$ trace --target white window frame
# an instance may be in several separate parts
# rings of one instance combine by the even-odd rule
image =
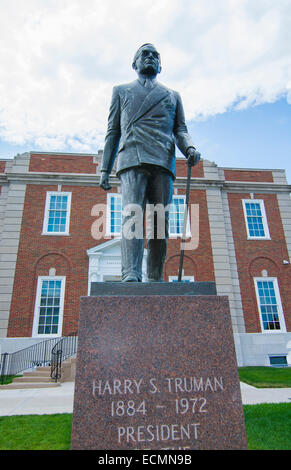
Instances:
[[[255,290],[256,294],[258,310],[260,320],[261,330],[262,333],[273,334],[279,333],[286,332],[286,328],[283,310],[282,306],[280,293],[278,283],[277,277],[254,277]],[[277,305],[277,307],[280,326],[280,329],[274,330],[268,330],[264,329],[263,324],[261,308],[258,287],[257,282],[260,281],[265,282],[272,281],[273,283]]]
[[[113,196],[121,199],[121,208],[122,206],[122,197],[120,193],[109,193],[108,192],[107,197],[106,224],[106,232],[105,237],[109,237],[113,236],[116,238],[121,238],[122,230],[122,224],[121,227],[121,231],[119,232],[112,232],[111,229],[111,209],[110,198]],[[122,215],[122,209],[121,211],[121,217]]]
[[[194,276],[184,276],[183,273],[181,278],[182,282],[183,280],[191,282],[194,282]],[[169,282],[179,281],[178,280],[178,276],[169,276]]]
[[[68,236],[69,234],[70,219],[71,205],[71,192],[49,191],[46,194],[46,199],[44,216],[43,225],[42,235],[57,236]],[[67,210],[66,225],[65,232],[48,232],[48,231],[49,209],[50,205],[51,196],[59,196],[61,195],[68,196]]]
[[[58,337],[62,335],[63,320],[64,302],[65,289],[66,277],[64,276],[39,276],[37,282],[36,297],[35,302],[34,317],[32,333],[32,337],[44,337],[42,338]],[[61,287],[60,302],[59,313],[58,332],[55,334],[49,333],[51,334],[45,333],[38,333],[39,319],[40,303],[42,287],[42,282],[46,280],[50,281],[52,280],[54,281],[61,280]]]
[[[271,240],[270,236],[267,219],[265,209],[264,200],[254,199],[243,199],[242,201],[245,220],[245,223],[247,231],[247,238],[250,240]],[[246,203],[256,203],[260,204],[260,208],[262,216],[262,221],[265,235],[263,236],[251,236],[249,231],[249,227],[247,217],[246,207]]]
[[[183,227],[181,233],[173,232],[171,231],[170,226],[170,212],[169,214],[169,238],[182,238],[183,234]],[[186,237],[188,238],[192,236],[191,232],[190,221],[189,211],[188,209],[187,216],[186,233]],[[173,195],[171,205],[173,204],[174,199],[178,199],[176,198],[183,199],[184,201],[184,210],[185,212],[186,196],[184,195]]]

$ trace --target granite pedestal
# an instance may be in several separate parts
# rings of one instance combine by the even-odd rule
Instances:
[[[99,295],[81,298],[79,333],[72,436],[72,449],[94,449],[117,450],[144,449],[247,449],[240,389],[228,301],[228,297],[215,295],[216,291],[210,286],[209,295],[200,295],[198,286],[186,284],[149,284],[132,283],[125,285],[121,283],[115,288],[104,283],[97,283],[94,292]]]

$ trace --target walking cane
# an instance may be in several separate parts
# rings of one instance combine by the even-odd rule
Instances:
[[[187,176],[186,197],[185,210],[184,215],[184,219],[183,230],[181,247],[180,260],[179,270],[178,277],[178,282],[181,282],[184,253],[184,245],[186,236],[187,220],[188,216],[189,198],[190,188],[191,172],[192,166],[188,159],[187,163],[188,169]]]

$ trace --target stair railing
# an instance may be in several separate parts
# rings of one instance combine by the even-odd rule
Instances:
[[[57,382],[61,378],[62,370],[62,362],[68,358],[76,354],[77,353],[78,337],[75,333],[75,335],[64,337],[58,341],[52,349],[51,354],[51,378]]]
[[[0,383],[3,384],[4,382],[4,377],[8,375],[16,375],[21,372],[34,368],[38,366],[50,366],[51,362],[51,353],[52,349],[55,345],[60,339],[59,337],[57,338],[51,338],[47,340],[40,342],[26,348],[17,351],[12,353],[4,353],[0,355]]]
[[[76,333],[73,336],[52,338],[40,342],[28,347],[12,353],[4,353],[0,354],[0,384],[4,383],[5,376],[16,375],[24,371],[37,367],[52,366],[52,361],[54,358],[51,352],[58,343],[63,344],[60,355],[59,362],[72,355],[77,351],[77,342],[78,338]],[[56,366],[60,371],[60,365]],[[61,342],[64,338],[65,342]]]
[[[5,376],[10,375],[6,372],[9,370],[9,355],[8,353],[4,353],[0,355],[0,383],[3,385],[5,377]]]

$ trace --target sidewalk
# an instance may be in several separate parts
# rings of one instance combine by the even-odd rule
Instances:
[[[241,388],[242,400],[243,404],[249,404],[272,403],[276,403],[287,402],[291,403],[291,388],[256,388],[247,384],[240,382]]]
[[[74,382],[65,382],[60,387],[52,388],[29,389],[7,390],[0,390],[0,416],[24,415],[33,414],[45,414],[72,413],[73,409],[74,387]],[[291,388],[267,389],[258,389],[241,382],[242,404],[276,403],[285,402],[291,403]]]
[[[6,390],[0,390],[0,416],[24,415],[33,414],[39,414],[72,413],[73,409],[74,387],[74,382],[63,382],[60,387],[50,388],[45,388]]]

